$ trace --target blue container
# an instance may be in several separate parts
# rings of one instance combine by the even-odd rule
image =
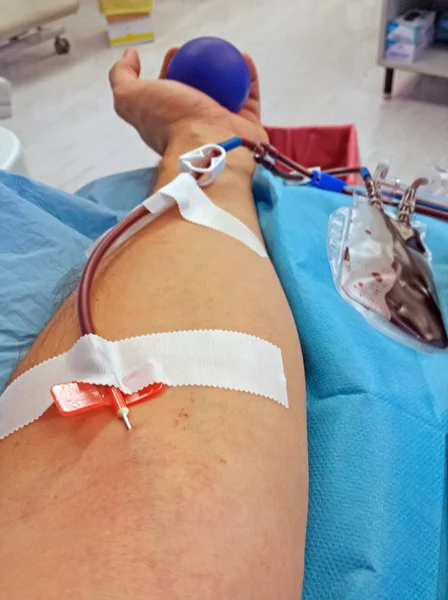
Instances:
[[[437,22],[436,29],[436,41],[448,42],[448,11],[441,14]]]

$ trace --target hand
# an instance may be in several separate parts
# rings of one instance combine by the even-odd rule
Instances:
[[[229,132],[229,136],[236,135],[249,138],[254,141],[267,141],[267,135],[260,121],[260,96],[258,75],[254,63],[248,55],[244,55],[251,74],[251,87],[248,101],[239,114],[231,113],[205,94],[184,84],[166,79],[167,68],[178,49],[174,47],[166,54],[158,81],[140,81],[140,60],[137,52],[133,49],[127,49],[121,59],[115,64],[110,73],[110,81],[113,92],[115,109],[118,115],[134,127],[149,146],[160,154],[165,152],[170,137],[185,124],[204,124],[221,128]]]

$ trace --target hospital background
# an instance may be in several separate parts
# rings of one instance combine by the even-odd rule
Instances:
[[[135,44],[141,56],[143,78],[156,78],[166,50],[203,35],[225,38],[252,56],[260,72],[263,123],[278,128],[270,131],[273,144],[279,148],[293,127],[309,128],[300,148],[318,147],[327,154],[332,132],[345,136],[349,147],[345,157],[334,156],[330,166],[357,166],[348,178],[363,174],[365,185],[373,179],[363,165],[377,175],[379,161],[390,160],[392,177],[408,185],[422,175],[438,172],[440,187],[435,201],[439,219],[421,217],[428,230],[425,240],[433,257],[424,291],[431,290],[433,273],[445,308],[448,288],[446,221],[448,186],[448,0],[112,0],[0,0],[0,168],[28,175],[39,183],[0,172],[3,205],[0,253],[8,266],[0,294],[0,332],[8,331],[9,370],[17,364],[15,345],[27,349],[54,312],[54,301],[61,296],[61,274],[74,286],[72,271],[85,264],[88,247],[147,197],[158,173],[143,168],[156,165],[159,159],[115,113],[107,73],[128,44]],[[336,236],[328,223],[353,202],[351,197],[314,184],[335,185],[335,178],[315,170],[304,174],[311,185],[290,185],[260,167],[254,178],[254,200],[267,249],[296,319],[306,366],[310,481],[304,600],[448,600],[447,411],[448,370],[446,352],[424,353],[401,337],[402,346],[375,329],[354,310],[356,302],[346,302],[326,251]],[[371,284],[383,282],[376,269],[369,269]],[[49,229],[51,222],[51,245],[39,243]],[[361,244],[373,229],[361,226]],[[397,31],[410,37],[397,43]],[[418,211],[427,206],[419,200]]]
[[[362,161],[373,169],[380,159],[386,158],[391,162],[394,175],[405,181],[411,181],[426,167],[448,168],[448,79],[396,69],[392,98],[386,101],[383,96],[384,68],[378,65],[379,47],[383,42],[384,13],[399,14],[411,7],[429,8],[432,2],[361,0],[167,0],[155,0],[151,17],[155,40],[137,45],[142,61],[144,78],[156,77],[166,49],[201,35],[214,35],[227,39],[254,57],[260,73],[262,89],[262,115],[264,124],[286,126],[353,123],[357,126]],[[29,11],[47,15],[65,10],[74,14],[53,22],[52,27],[62,25],[70,45],[70,53],[58,55],[51,40],[27,47],[4,43],[0,51],[0,74],[12,84],[12,118],[0,120],[0,125],[14,132],[20,139],[30,175],[40,181],[70,192],[97,178],[110,174],[155,164],[157,159],[132,129],[114,115],[107,72],[124,50],[121,46],[111,46],[108,39],[106,19],[95,0],[66,0],[43,0],[33,3],[16,0],[2,0],[1,36],[3,43],[8,40],[8,21],[30,23]],[[425,69],[448,77],[448,53],[437,55],[435,64],[424,64]],[[143,3],[128,2],[134,7]],[[437,8],[443,9],[443,2],[439,2]]]

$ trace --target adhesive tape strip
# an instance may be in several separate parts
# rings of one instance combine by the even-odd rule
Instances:
[[[190,174],[181,173],[171,182],[143,202],[149,213],[148,218],[142,219],[122,235],[112,248],[115,248],[172,207],[177,203],[181,216],[187,221],[210,228],[227,235],[246,245],[261,257],[267,257],[266,251],[262,243],[249,228],[234,216],[215,205],[201,189],[194,178]],[[87,249],[86,254],[89,257],[105,234],[104,234]]]
[[[286,382],[280,348],[257,337],[236,332],[217,330],[193,330],[153,334],[112,342],[95,335],[85,335],[67,352],[44,362],[24,373],[9,386],[0,397],[0,440],[37,419],[52,405],[51,387],[57,384],[77,382],[116,386],[126,393],[132,393],[154,382],[164,383],[170,386],[203,386],[230,389],[267,397],[288,408]]]
[[[254,233],[244,224],[234,216],[215,205],[201,189],[194,178],[190,174],[182,173],[176,177],[173,181],[143,203],[146,208],[152,213],[164,212],[171,205],[173,199],[178,204],[179,210],[183,218],[193,223],[208,227],[225,234],[241,242],[262,257],[266,257],[267,253],[263,245]]]

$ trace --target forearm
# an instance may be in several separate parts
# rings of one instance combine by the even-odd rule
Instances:
[[[8,564],[8,573],[0,577],[0,596],[12,599],[30,596],[31,586],[47,598],[140,598],[148,593],[156,600],[224,598],[265,600],[297,598],[301,580],[307,491],[305,408],[304,382],[299,343],[290,311],[272,266],[234,239],[183,221],[174,209],[135,236],[109,260],[98,276],[93,295],[94,320],[99,334],[113,340],[147,333],[191,329],[221,329],[253,334],[280,346],[284,360],[290,406],[288,410],[267,399],[231,391],[206,388],[170,388],[158,399],[133,408],[134,431],[127,435],[107,410],[66,420],[50,409],[40,420],[0,443],[0,480],[9,483],[0,500],[0,564]],[[251,165],[238,150],[230,158],[227,171],[206,191],[214,201],[246,223],[260,236],[251,190]],[[68,302],[36,343],[20,370],[67,350],[79,336],[73,300]],[[200,130],[177,133],[160,168],[160,186],[176,176],[178,154],[202,143],[219,140],[220,130]],[[29,582],[21,580],[21,571],[28,569]]]

